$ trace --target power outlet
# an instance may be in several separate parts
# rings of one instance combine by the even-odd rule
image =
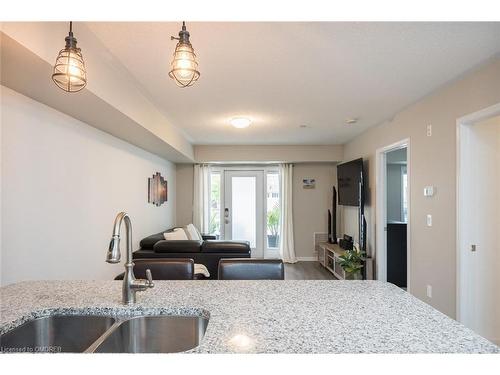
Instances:
[[[427,285],[427,289],[426,293],[428,298],[432,298],[432,287],[431,285]]]
[[[426,128],[426,135],[429,137],[433,136],[432,135],[432,125],[430,124],[428,124]]]

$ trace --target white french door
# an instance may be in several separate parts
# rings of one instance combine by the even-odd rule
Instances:
[[[264,235],[263,231],[264,227],[264,172],[261,170],[226,170],[224,174],[224,203],[222,215],[224,230],[224,238],[228,240],[244,240],[250,242],[251,252],[251,256],[257,258],[264,257]]]

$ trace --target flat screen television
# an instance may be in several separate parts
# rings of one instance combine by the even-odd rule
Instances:
[[[337,175],[338,199],[339,205],[352,206],[359,206],[360,188],[360,183],[363,173],[363,159],[360,158],[355,160],[337,165]]]

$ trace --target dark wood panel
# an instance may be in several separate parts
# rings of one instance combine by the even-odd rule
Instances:
[[[387,281],[401,287],[407,287],[407,225],[403,223],[389,223],[387,226]]]

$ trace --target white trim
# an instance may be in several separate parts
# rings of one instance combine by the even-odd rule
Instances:
[[[467,248],[467,244],[462,244],[462,239],[460,235],[462,226],[460,208],[462,199],[461,188],[462,182],[468,178],[461,169],[463,164],[461,151],[463,142],[467,140],[467,134],[470,130],[470,127],[486,119],[500,115],[500,103],[497,104],[459,118],[456,120],[456,317],[457,321],[462,322],[461,290],[462,278],[467,282],[466,275],[462,275],[461,268],[462,264],[463,251]]]
[[[383,147],[376,150],[376,215],[375,229],[376,235],[375,263],[376,279],[378,280],[387,281],[387,245],[385,229],[387,220],[386,183],[386,155],[388,152],[403,148],[407,148],[407,168],[408,190],[407,234],[407,292],[411,291],[410,286],[411,240],[411,225],[410,221],[411,215],[411,164],[410,139],[407,138]]]
[[[296,257],[297,261],[318,261],[318,260],[317,256],[313,257]]]

